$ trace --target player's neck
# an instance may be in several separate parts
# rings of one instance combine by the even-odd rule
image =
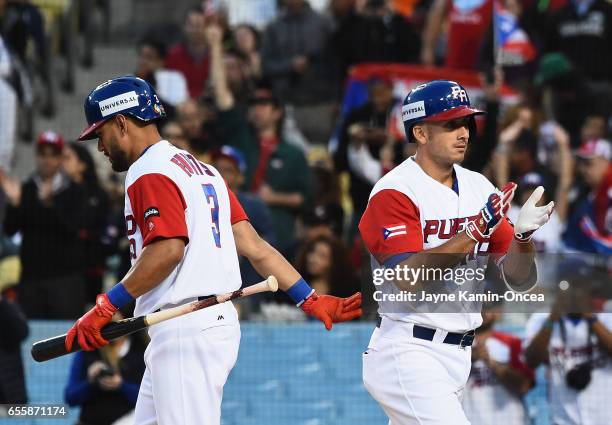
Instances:
[[[148,129],[143,129],[142,136],[133,142],[134,147],[131,152],[130,159],[130,165],[139,159],[148,148],[163,139],[155,127],[155,125]]]
[[[415,157],[415,161],[421,168],[425,173],[435,180],[446,186],[451,187],[453,186],[453,165],[442,165],[436,162],[429,158],[425,155],[416,153]]]

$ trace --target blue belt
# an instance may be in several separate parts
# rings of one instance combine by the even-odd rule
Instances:
[[[475,335],[475,330],[471,330],[465,333],[456,333],[448,332],[442,343],[457,345],[461,347],[472,346]],[[436,329],[429,328],[414,324],[413,329],[413,337],[415,338],[432,341],[436,332]],[[380,328],[383,317],[379,317],[377,323],[377,327]]]

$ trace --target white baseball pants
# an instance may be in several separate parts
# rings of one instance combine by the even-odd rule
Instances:
[[[135,425],[220,425],[221,405],[224,384],[237,359],[240,337],[240,330],[237,313],[231,301],[214,306],[152,326],[149,330],[151,341],[145,353],[146,370],[141,385],[135,410]]]
[[[445,336],[436,334],[433,342],[412,337],[412,324],[384,318],[380,328],[376,328],[372,336],[367,350],[363,355],[363,378],[366,389],[379,404],[388,416],[390,425],[470,425],[461,405],[461,394],[468,378],[471,366],[471,347],[460,348],[456,345],[441,343]]]

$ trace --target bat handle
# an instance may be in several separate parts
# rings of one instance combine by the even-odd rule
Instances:
[[[267,279],[258,283],[244,288],[240,290],[240,297],[244,297],[252,295],[263,292],[276,292],[278,289],[278,283],[277,279],[273,276],[269,276]]]

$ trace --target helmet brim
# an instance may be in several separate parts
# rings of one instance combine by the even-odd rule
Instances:
[[[97,136],[94,131],[104,124],[107,120],[105,119],[96,122],[87,127],[83,132],[79,135],[78,140],[81,141],[91,140],[97,138]]]
[[[481,115],[487,112],[478,109],[466,106],[460,106],[428,117],[422,120],[425,122],[434,122],[447,121],[474,115]]]

